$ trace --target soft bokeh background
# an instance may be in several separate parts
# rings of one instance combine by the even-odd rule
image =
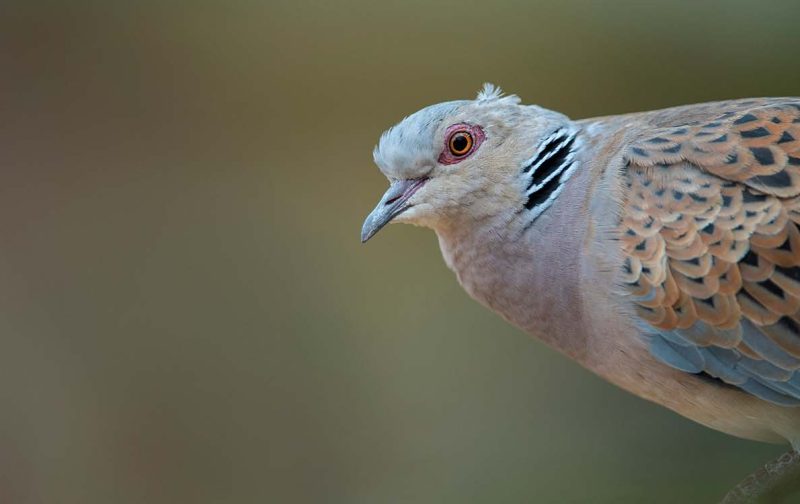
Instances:
[[[795,0],[779,2],[487,1],[378,3],[368,0],[329,2],[25,2],[3,1],[0,14],[0,503],[198,503],[329,502],[333,503],[712,502],[746,474],[783,448],[739,440],[709,430],[617,390],[506,324],[468,298],[442,262],[433,233],[394,225],[364,247],[357,241],[361,222],[386,185],[371,161],[371,148],[382,130],[424,105],[472,95],[488,79],[531,101],[579,118],[732,97],[799,94],[800,4]]]

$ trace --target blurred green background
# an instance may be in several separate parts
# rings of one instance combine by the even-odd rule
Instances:
[[[387,185],[371,161],[371,150],[381,131],[425,104],[472,96],[484,81],[576,118],[733,97],[799,94],[800,3],[796,2],[483,1],[382,3],[350,0],[339,2],[2,2],[0,16],[0,503],[245,503],[282,502],[383,503],[637,503],[712,502],[745,475],[784,448],[739,440],[699,426],[614,388],[506,324],[468,298],[443,264],[433,232],[394,225],[363,247],[358,239],[361,222]]]

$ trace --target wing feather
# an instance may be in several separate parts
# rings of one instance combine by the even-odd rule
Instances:
[[[629,145],[625,153],[627,196],[620,221],[620,236],[625,259],[622,277],[651,339],[651,353],[667,364],[689,373],[704,373],[768,401],[785,406],[800,406],[800,179],[800,98],[719,103],[701,107],[702,113],[687,108],[653,116],[653,127]]]

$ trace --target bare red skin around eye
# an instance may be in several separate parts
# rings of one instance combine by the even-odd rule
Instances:
[[[439,156],[438,161],[440,164],[450,165],[458,163],[471,156],[479,147],[485,138],[485,134],[480,126],[464,123],[460,123],[449,126],[444,134],[444,144],[443,149]],[[472,148],[465,154],[460,156],[456,156],[451,153],[449,149],[449,143],[452,136],[459,131],[466,131],[471,134],[473,141]]]

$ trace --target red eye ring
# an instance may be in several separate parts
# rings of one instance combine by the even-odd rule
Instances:
[[[474,143],[471,133],[465,130],[460,130],[452,133],[448,141],[448,147],[452,155],[459,157],[461,157],[469,153]]]
[[[439,156],[438,160],[440,164],[450,165],[458,163],[475,153],[485,138],[485,134],[480,126],[466,123],[459,123],[449,126],[446,130],[444,136],[444,147]]]

